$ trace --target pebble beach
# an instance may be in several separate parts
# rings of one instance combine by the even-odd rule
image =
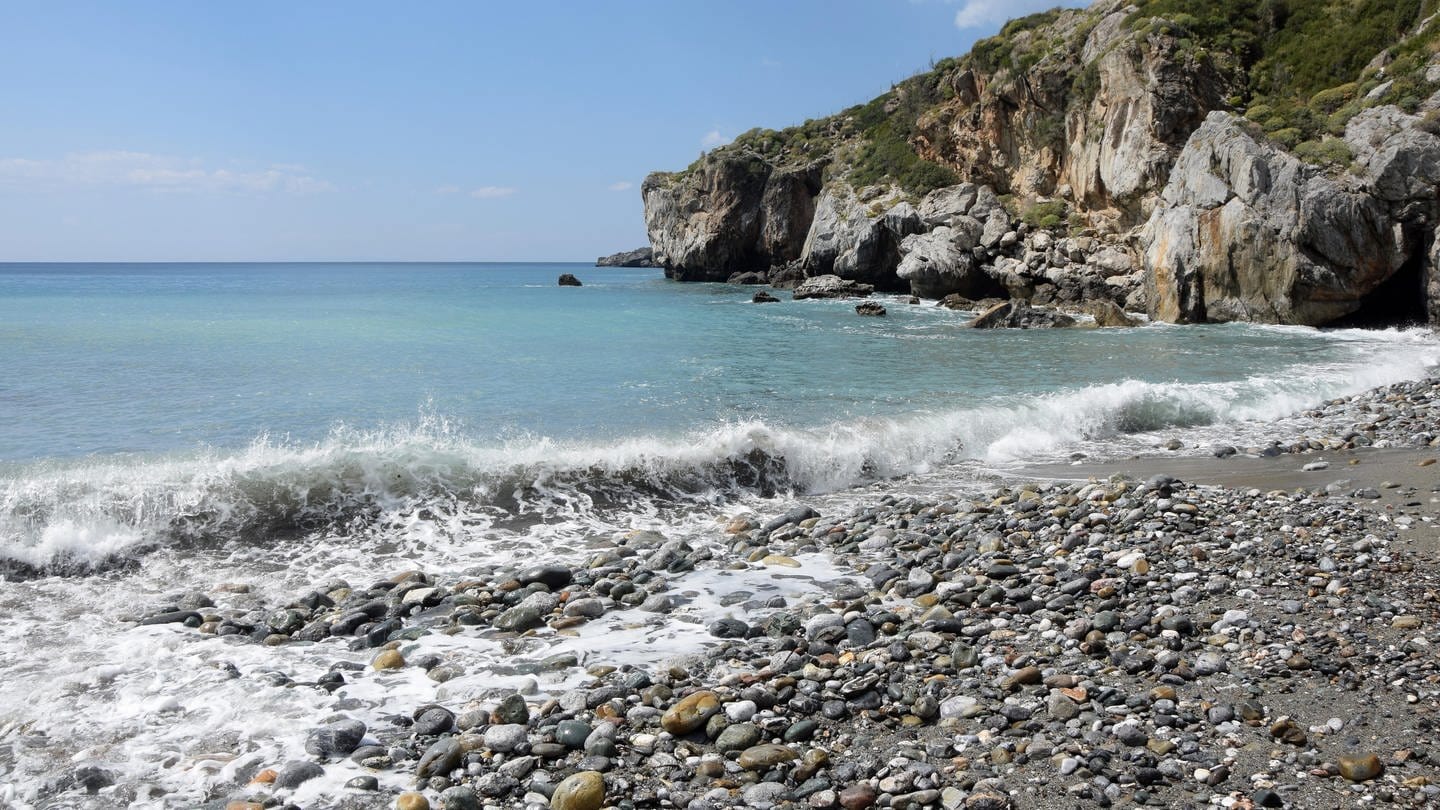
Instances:
[[[1431,806],[1440,800],[1436,715],[1440,702],[1436,508],[1440,381],[1431,378],[1337,400],[1274,424],[1275,440],[1263,445],[1176,448],[1131,461],[1052,466],[1013,473],[981,492],[924,498],[887,494],[843,513],[823,514],[804,502],[728,517],[707,546],[644,530],[597,540],[580,561],[504,568],[460,579],[414,570],[377,571],[373,580],[322,582],[286,601],[260,605],[241,584],[177,595],[133,621],[188,645],[291,646],[333,651],[334,665],[306,681],[277,670],[226,673],[330,696],[296,756],[269,761],[233,756],[209,806],[234,810],[266,808],[790,808],[1294,807]],[[564,645],[612,619],[634,631],[675,622],[678,608],[702,598],[693,581],[705,573],[805,578],[818,588],[727,590],[702,626],[689,627],[691,648],[648,665],[612,664]],[[495,686],[375,714],[365,699],[401,678],[445,683],[468,675],[434,638],[543,651],[496,676]],[[81,767],[55,781],[57,806],[118,806],[145,799],[100,767]]]

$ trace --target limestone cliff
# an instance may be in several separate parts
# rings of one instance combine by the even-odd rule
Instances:
[[[824,275],[928,297],[1005,295],[1040,303],[1093,301],[1144,310],[1167,321],[1244,320],[1311,324],[1440,321],[1440,280],[1434,234],[1440,215],[1440,140],[1434,135],[1440,71],[1430,55],[1440,46],[1440,25],[1422,17],[1422,4],[1358,0],[1289,0],[1264,5],[1231,0],[1101,0],[1088,9],[1051,11],[1013,21],[961,58],[946,59],[867,104],[783,131],[753,130],[680,172],[654,174],[643,185],[646,225],[657,259],[676,280],[724,281],[739,273],[783,283]],[[1342,11],[1357,21],[1341,32],[1331,20]]]

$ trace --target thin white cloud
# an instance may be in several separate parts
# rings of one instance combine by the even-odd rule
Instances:
[[[730,139],[722,135],[718,129],[712,130],[704,135],[701,140],[701,146],[706,149],[710,149],[727,143]]]
[[[334,190],[331,184],[314,176],[303,167],[290,164],[273,164],[265,168],[245,170],[209,167],[199,159],[118,150],[72,153],[56,159],[0,158],[0,185],[38,190],[80,186],[122,186],[169,192],[268,192],[301,194]]]
[[[1088,5],[1088,0],[964,0],[962,7],[957,11],[954,20],[956,27],[962,30],[998,26],[1011,19],[1061,6],[1079,6]]]
[[[482,186],[469,192],[471,197],[479,199],[490,199],[507,197],[516,193],[518,189],[513,187],[497,186]]]
[[[619,181],[608,186],[608,190],[619,192],[628,190],[633,188],[633,183],[628,181]]]

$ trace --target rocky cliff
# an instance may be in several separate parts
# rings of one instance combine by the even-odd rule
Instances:
[[[1052,11],[1014,21],[962,57],[944,60],[869,103],[788,130],[753,130],[680,172],[652,174],[643,185],[646,223],[656,260],[676,280],[710,281],[764,277],[781,287],[821,274],[932,298],[1003,296],[1038,303],[1108,302],[1173,322],[1243,320],[1304,324],[1440,322],[1440,250],[1433,235],[1440,213],[1439,69],[1430,56],[1440,44],[1427,4],[1414,0],[1297,0],[1260,4],[1229,0],[1102,0],[1088,9]],[[1333,22],[1341,12],[1357,21],[1341,31]]]

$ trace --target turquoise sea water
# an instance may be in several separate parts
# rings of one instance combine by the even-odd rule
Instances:
[[[1099,330],[974,331],[959,313],[890,297],[887,318],[858,317],[852,300],[750,304],[753,288],[668,282],[659,271],[550,264],[100,264],[0,266],[0,555],[32,565],[165,541],[184,517],[185,534],[314,524],[357,507],[402,499],[412,506],[430,498],[514,513],[517,491],[615,496],[627,487],[663,497],[727,497],[741,491],[813,493],[933,469],[963,459],[1000,463],[1061,457],[1080,446],[1126,446],[1136,434],[1278,416],[1340,394],[1421,374],[1440,357],[1434,337],[1424,332],[1335,332],[1240,325]],[[556,286],[562,271],[581,276],[581,289]]]

